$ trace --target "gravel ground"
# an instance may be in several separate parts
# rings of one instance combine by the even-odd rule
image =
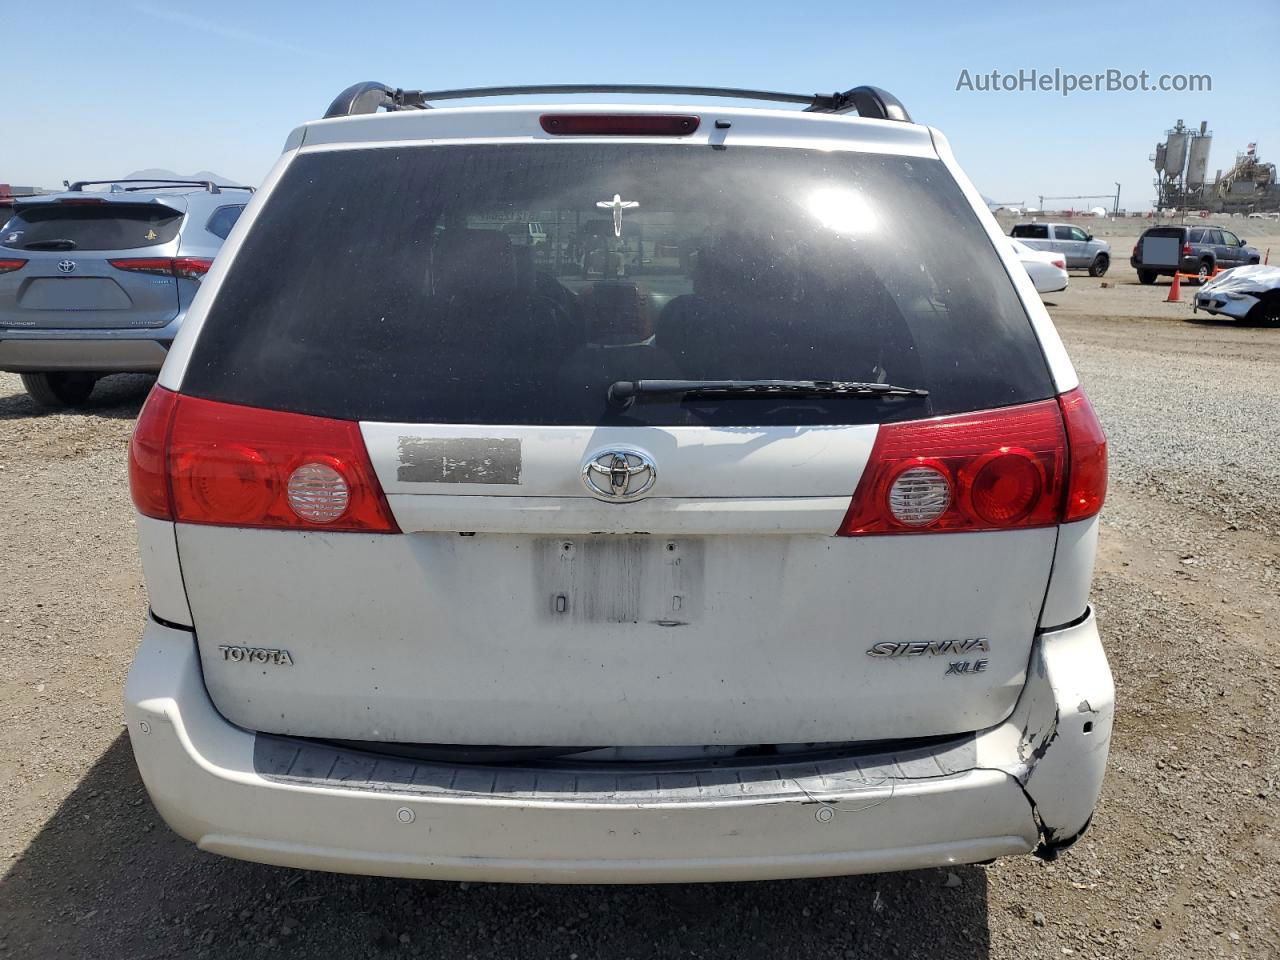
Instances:
[[[227,860],[200,853],[168,832],[146,800],[121,723],[119,690],[146,611],[124,478],[124,444],[149,381],[131,376],[105,381],[86,412],[38,416],[12,376],[0,375],[0,481],[6,517],[0,534],[0,957],[206,958],[281,957],[794,957],[1099,958],[1280,956],[1280,837],[1275,730],[1280,729],[1280,543],[1280,333],[1088,314],[1098,282],[1075,277],[1053,312],[1111,436],[1114,485],[1105,515],[1095,595],[1117,682],[1119,706],[1109,777],[1091,832],[1053,865],[1023,857],[983,867],[813,881],[666,887],[534,887],[413,882],[309,873]]]

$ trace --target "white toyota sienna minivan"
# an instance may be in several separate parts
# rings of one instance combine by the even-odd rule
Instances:
[[[734,90],[596,86],[589,93],[650,94],[649,105],[555,104],[572,86],[416,93],[363,83],[343,92],[324,119],[297,128],[204,281],[130,442],[130,481],[152,611],[126,686],[126,718],[139,768],[156,807],[173,829],[208,851],[272,864],[408,877],[551,882],[706,881],[833,875],[977,862],[1034,851],[1052,857],[1087,829],[1103,781],[1113,717],[1113,683],[1088,598],[1106,476],[1106,440],[1037,293],[942,137],[877,87],[813,97]],[[541,223],[546,243],[514,244],[509,224]],[[803,103],[807,108],[718,106],[717,97]],[[548,94],[540,106],[491,102],[511,94]],[[490,105],[432,109],[431,102],[484,97]]]

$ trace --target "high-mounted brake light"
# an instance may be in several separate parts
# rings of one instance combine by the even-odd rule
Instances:
[[[57,201],[59,204],[67,206],[84,206],[99,205],[106,202],[100,198],[65,198]]]
[[[115,268],[128,271],[173,276],[184,279],[200,280],[213,264],[212,259],[191,257],[164,258],[159,257],[135,258],[112,259],[108,261]]]
[[[373,469],[357,423],[235,405],[182,396],[156,386],[144,407],[130,444],[130,481],[134,504],[143,515],[180,522],[230,526],[382,533],[399,533]]]
[[[880,426],[871,454],[838,535],[848,536],[898,533],[1000,530],[1047,526],[1093,516],[1101,509],[1106,487],[1106,442],[1088,400],[1079,389],[1054,399],[1000,409]]]
[[[26,259],[10,258],[4,258],[0,260],[0,274],[16,271],[22,269],[28,261]]]
[[[700,117],[690,115],[620,114],[545,114],[540,117],[541,128],[548,133],[558,135],[675,136],[682,136],[694,133],[699,127]]]

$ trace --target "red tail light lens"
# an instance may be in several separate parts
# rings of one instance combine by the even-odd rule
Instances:
[[[545,114],[540,117],[541,128],[548,133],[560,135],[672,136],[682,136],[694,133],[700,125],[700,117],[687,115],[638,115],[632,114],[610,115],[562,114]]]
[[[109,260],[110,265],[118,269],[135,272],[140,272],[161,275],[170,275],[185,279],[200,280],[210,268],[213,261],[207,258],[181,257],[177,258],[130,258]]]
[[[1192,247],[1189,243],[1183,245],[1182,250],[1182,256],[1188,256],[1192,255]]]
[[[1064,259],[1056,259],[1051,261],[1051,264],[1057,268],[1065,270],[1066,268],[1066,263]]]
[[[868,463],[838,535],[846,536],[894,533],[997,530],[1058,524],[1066,485],[1067,445],[1062,416],[1054,399],[1015,407],[881,426]],[[902,482],[911,477],[931,483],[932,513],[903,508]],[[950,496],[941,493],[944,480]]]
[[[28,261],[24,259],[8,258],[10,259],[0,259],[0,274],[16,271],[21,269]]]
[[[212,266],[212,258],[179,257],[172,260],[172,272],[176,277],[197,280],[201,279]]]
[[[145,406],[131,445],[130,470],[135,506],[146,515],[190,523],[246,527],[323,529],[329,531],[398,533],[356,423],[234,405],[180,396],[157,387]]]
[[[166,464],[166,454],[169,432],[178,395],[157,386],[152,389],[142,409],[129,444],[129,479],[131,495],[136,509],[145,516],[167,520],[173,519],[172,506]]]
[[[1108,470],[1106,438],[1092,406],[1082,389],[1078,388],[1058,397],[1065,425],[1069,454],[1069,482],[1063,517],[1064,522],[1088,518],[1099,513],[1105,500]]]

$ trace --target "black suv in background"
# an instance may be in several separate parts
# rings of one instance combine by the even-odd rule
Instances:
[[[1158,276],[1172,276],[1175,272],[1196,275],[1200,283],[1204,283],[1217,268],[1225,269],[1260,262],[1260,252],[1229,230],[1216,226],[1169,225],[1149,228],[1139,238],[1132,251],[1130,263],[1136,270],[1141,284],[1153,284]]]

